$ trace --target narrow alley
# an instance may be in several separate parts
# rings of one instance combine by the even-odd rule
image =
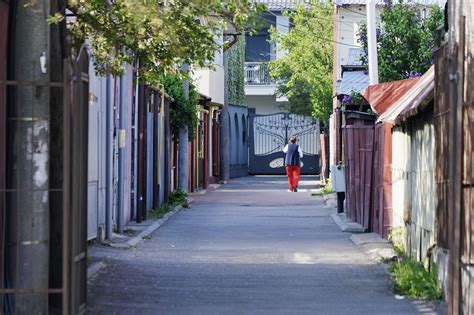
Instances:
[[[318,182],[311,177],[303,177],[300,191],[296,193],[287,192],[286,177],[268,176],[238,178],[204,195],[195,196],[190,208],[178,213],[146,240],[133,249],[126,250],[97,245],[90,248],[89,254],[106,262],[107,267],[89,281],[88,308],[90,314],[249,314],[253,313],[268,314],[441,314],[425,302],[396,299],[390,288],[389,275],[385,266],[372,260],[351,242],[349,233],[341,232],[329,215],[335,210],[327,207],[321,197],[311,196],[310,191],[318,187]]]

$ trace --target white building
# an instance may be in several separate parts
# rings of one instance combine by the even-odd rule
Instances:
[[[263,3],[267,5],[268,11],[262,15],[266,25],[255,35],[246,35],[246,42],[245,71],[245,88],[246,102],[249,110],[255,109],[255,114],[271,114],[283,111],[278,106],[279,103],[287,100],[284,98],[277,98],[276,93],[277,87],[275,82],[270,79],[268,65],[269,61],[280,58],[285,55],[284,51],[278,49],[276,43],[270,42],[270,35],[269,30],[272,25],[281,33],[287,33],[290,27],[290,22],[288,16],[283,16],[283,12],[291,10],[295,8],[299,5],[308,2],[303,0],[255,0],[259,3]]]

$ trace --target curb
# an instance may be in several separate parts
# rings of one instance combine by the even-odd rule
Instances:
[[[331,216],[334,221],[343,232],[356,233],[365,233],[365,228],[359,224],[355,222],[349,221],[344,221],[339,214],[332,214]]]
[[[376,261],[382,261],[391,259],[396,255],[394,251],[391,243],[387,240],[381,238],[378,234],[374,233],[368,233],[364,234],[353,234],[350,238],[353,243],[357,246],[362,249],[362,251],[372,259]]]
[[[95,263],[94,263],[90,266],[87,269],[87,280],[89,280],[100,271],[106,267],[106,265],[104,262],[100,261]]]
[[[318,190],[319,189],[313,190],[315,189],[311,190],[308,190],[310,193],[312,197],[314,197],[321,198],[324,204],[325,208],[331,208],[329,209],[337,208],[337,202],[336,195],[335,193],[323,194],[317,194]]]
[[[170,219],[170,218],[183,209],[182,205],[178,205],[171,211],[166,214],[160,219],[155,222],[146,229],[138,234],[138,235],[132,238],[125,243],[116,243],[118,244],[111,243],[110,246],[116,248],[128,249],[136,247],[143,239],[149,236]]]

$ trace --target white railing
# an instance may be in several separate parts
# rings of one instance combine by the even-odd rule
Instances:
[[[268,66],[266,62],[245,62],[245,85],[270,85],[274,83],[270,77],[269,70]]]

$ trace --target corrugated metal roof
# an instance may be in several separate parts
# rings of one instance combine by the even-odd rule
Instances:
[[[394,124],[398,124],[415,115],[427,105],[428,101],[432,99],[434,90],[434,66],[432,66],[416,83],[412,88],[408,90],[405,94],[378,118],[377,122],[386,122]]]
[[[445,0],[404,0],[404,2],[409,3],[416,3],[416,4],[429,6],[438,5],[442,6],[443,5],[448,1]],[[366,0],[333,0],[333,3],[339,6],[342,5],[364,5],[366,4]],[[386,1],[382,0],[377,0],[376,4],[380,5],[384,5]],[[399,1],[393,1],[393,3],[397,3]]]
[[[362,93],[366,89],[369,84],[369,75],[364,73],[366,70],[360,70],[356,71],[345,71],[342,78],[336,82],[336,93],[339,95],[343,94],[350,95],[353,90]]]
[[[421,79],[420,77],[402,80],[382,83],[368,86],[364,94],[364,98],[366,99],[377,114],[380,115],[384,113],[388,108],[402,97],[408,90],[414,86],[417,81]]]
[[[302,4],[310,4],[310,0],[254,0],[255,3],[259,3],[266,4],[268,8],[268,10],[272,10],[277,11],[284,10],[293,9]]]

